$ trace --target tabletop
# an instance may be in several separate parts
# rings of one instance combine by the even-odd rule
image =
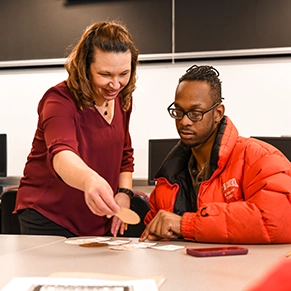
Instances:
[[[217,244],[194,243],[180,240],[170,241],[161,241],[156,244],[160,246],[172,245],[184,247],[181,249],[170,251],[147,248],[128,250],[112,250],[108,246],[98,247],[81,247],[76,244],[68,244],[63,237],[29,237],[29,236],[11,236],[12,245],[3,247],[8,249],[9,253],[0,255],[0,258],[5,258],[5,264],[1,263],[0,270],[1,275],[0,289],[14,277],[23,276],[47,276],[59,272],[77,272],[111,274],[123,276],[142,277],[154,277],[162,275],[166,278],[159,290],[163,291],[182,290],[197,290],[202,291],[206,290],[241,291],[245,290],[281,260],[287,260],[285,256],[291,249],[291,244],[265,245],[245,245],[249,250],[248,255],[243,255],[212,257],[194,257],[186,254],[186,247],[217,247]],[[0,245],[5,239],[8,243],[9,238],[0,236]],[[130,244],[138,243],[138,239],[132,237]]]
[[[17,235],[2,235],[4,234],[0,235],[0,257],[6,255],[13,253],[15,253],[14,254],[19,252],[44,246],[45,245],[59,241],[63,241],[65,238],[61,236],[45,236]]]

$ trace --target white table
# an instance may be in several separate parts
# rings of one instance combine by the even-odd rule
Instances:
[[[238,291],[244,290],[257,279],[263,275],[281,260],[286,260],[285,254],[291,251],[291,244],[285,245],[246,245],[250,252],[246,255],[217,257],[198,258],[187,255],[185,248],[171,252],[151,249],[141,249],[126,251],[109,250],[108,247],[86,248],[75,245],[64,244],[64,239],[59,237],[45,238],[23,236],[11,236],[16,252],[12,252],[12,247],[8,246],[9,253],[0,255],[1,262],[0,273],[0,289],[9,282],[11,278],[19,276],[47,276],[57,272],[82,272],[111,274],[128,276],[149,277],[163,274],[167,280],[161,286],[160,291],[195,290],[203,291],[208,290]],[[159,245],[169,244],[182,245],[186,247],[203,247],[218,246],[213,244],[203,244],[181,241],[173,242],[158,242]],[[21,250],[20,245],[28,246]],[[41,245],[33,247],[38,241]],[[133,244],[138,239],[132,239]],[[0,237],[0,244],[4,236]]]
[[[59,236],[37,236],[21,235],[23,236],[17,235],[0,235],[0,258],[7,255],[11,254],[15,254],[24,251],[40,247],[59,241],[62,241],[66,238]],[[0,269],[1,271],[3,267],[6,267],[2,265],[3,259],[3,257],[0,261],[1,262]]]

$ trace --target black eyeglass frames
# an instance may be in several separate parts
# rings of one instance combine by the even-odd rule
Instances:
[[[175,102],[173,102],[173,103],[169,105],[167,109],[171,117],[175,119],[181,120],[186,115],[190,120],[194,122],[201,121],[203,118],[204,114],[212,110],[220,104],[219,102],[216,103],[208,109],[203,111],[199,110],[195,110],[185,111],[180,109],[172,108],[170,107],[173,106]]]

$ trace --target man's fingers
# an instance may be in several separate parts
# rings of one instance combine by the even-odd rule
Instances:
[[[169,217],[169,213],[168,213],[164,211],[159,211],[152,221],[148,224],[146,228],[142,234],[140,238],[140,241],[145,241],[146,239],[151,240],[158,240],[162,238],[177,238],[180,236],[175,232],[175,228],[173,228],[173,223],[178,224],[176,223],[177,217],[179,217],[179,222],[181,218],[179,216],[172,216],[172,213]]]
[[[162,238],[154,234],[149,234],[146,236],[141,236],[139,239],[140,242],[143,242],[147,239],[152,241],[156,241],[161,239]]]
[[[161,237],[154,234],[149,234],[148,236],[148,240],[157,241],[155,240],[160,240],[161,238]]]
[[[139,239],[139,241],[143,242],[144,241],[148,238],[149,233],[148,228],[146,228],[141,235]]]

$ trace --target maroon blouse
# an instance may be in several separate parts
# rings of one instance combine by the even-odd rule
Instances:
[[[129,130],[129,123],[131,111],[125,112],[121,109],[121,102],[120,97],[115,99],[114,117],[111,124],[108,124],[95,107],[80,110],[68,89],[65,81],[48,90],[40,101],[38,108],[39,119],[31,150],[24,171],[24,175],[21,179],[16,202],[16,211],[27,208],[33,208],[49,219],[62,226],[77,235],[102,235],[107,232],[110,226],[106,217],[101,217],[93,214],[86,205],[83,192],[67,185],[57,176],[52,166],[52,159],[55,154],[63,150],[71,150],[82,158],[86,164],[107,180],[114,192],[117,191],[120,172],[128,171],[133,173],[133,150]]]

